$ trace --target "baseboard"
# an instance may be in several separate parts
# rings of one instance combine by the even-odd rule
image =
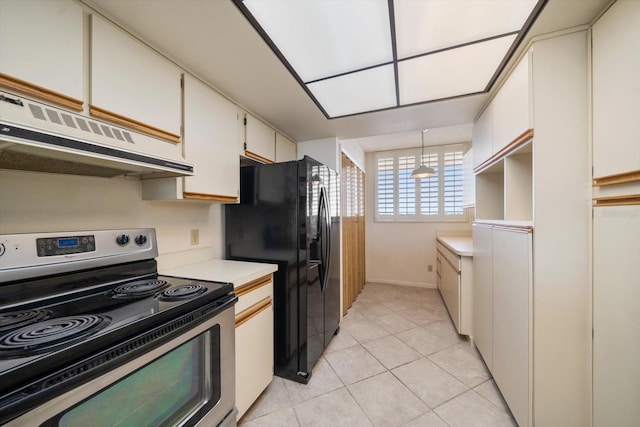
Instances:
[[[432,283],[424,282],[419,282],[401,281],[384,279],[374,278],[366,278],[366,283],[374,283],[394,285],[407,286],[422,288],[431,289],[437,289],[437,285]]]

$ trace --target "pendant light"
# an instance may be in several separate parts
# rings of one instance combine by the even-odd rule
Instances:
[[[427,131],[426,129],[421,131],[422,153],[420,159],[420,166],[412,171],[411,178],[426,178],[435,176],[436,174],[434,169],[423,164],[422,160],[424,157],[424,132]]]

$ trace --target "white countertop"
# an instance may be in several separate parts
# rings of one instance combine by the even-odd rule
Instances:
[[[449,249],[455,253],[461,256],[466,256],[473,257],[473,241],[472,237],[450,236],[438,236],[437,240]]]
[[[177,267],[170,268],[159,271],[160,274],[164,275],[180,277],[203,280],[226,282],[232,283],[235,288],[275,272],[279,267],[274,264],[214,259],[209,260]]]

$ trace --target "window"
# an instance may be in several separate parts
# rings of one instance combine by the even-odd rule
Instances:
[[[463,177],[462,160],[465,147],[463,144],[425,148],[421,159],[422,149],[401,150],[375,153],[376,177],[376,207],[375,220],[380,221],[448,221],[453,220],[466,221],[466,216],[462,207],[463,191]],[[433,168],[436,173],[435,177],[416,179],[411,177],[411,172],[421,163]]]

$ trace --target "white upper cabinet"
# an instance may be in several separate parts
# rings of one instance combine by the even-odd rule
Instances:
[[[0,86],[26,93],[77,111],[82,111],[83,87],[83,8],[77,3],[70,0],[0,0]]]
[[[273,163],[276,159],[276,151],[275,147],[276,141],[275,131],[261,121],[249,114],[245,115],[245,140],[244,151],[246,156],[263,163]]]
[[[194,176],[182,178],[163,178],[146,180],[143,184],[143,200],[194,200],[232,202],[239,201],[240,180],[239,175],[240,160],[238,124],[241,119],[240,111],[234,104],[204,84],[192,77],[184,74],[184,125],[183,144],[185,161],[194,164]]]
[[[640,170],[640,127],[638,123],[640,111],[640,4],[637,0],[618,0],[592,27],[593,128],[593,173],[595,178]]]
[[[474,152],[473,157],[473,167],[476,168],[492,156],[492,104],[489,104],[482,114],[475,123],[473,127],[472,144]]]
[[[530,119],[529,76],[529,56],[526,54],[514,69],[505,82],[492,102],[493,106],[492,123],[492,154],[495,154],[515,140],[526,131],[531,128]]]
[[[184,75],[184,148],[185,160],[194,164],[196,174],[192,177],[186,177],[184,187],[185,197],[202,195],[229,201],[237,201],[239,196],[239,157],[237,128],[237,123],[239,119],[239,110],[235,105],[216,92],[190,76]]]
[[[297,159],[297,148],[295,143],[280,133],[276,132],[275,147],[275,162],[281,162],[292,161]]]
[[[123,31],[94,14],[91,18],[91,98],[91,114],[172,142],[180,142],[181,112],[181,70],[163,57]]]

